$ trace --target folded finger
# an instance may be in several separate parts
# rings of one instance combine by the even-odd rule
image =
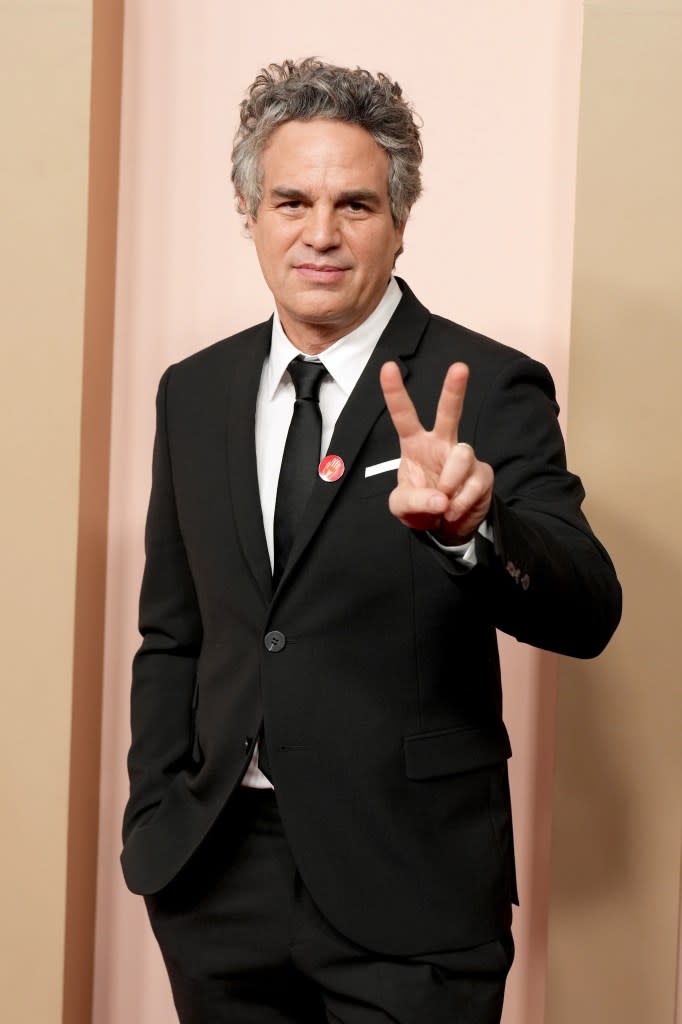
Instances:
[[[404,486],[399,486],[391,492],[389,499],[389,508],[392,514],[400,519],[416,515],[441,515],[448,506],[448,497],[441,492],[432,488],[420,488]]]
[[[450,496],[454,495],[461,487],[467,477],[472,471],[476,462],[475,452],[470,445],[462,442],[456,444],[451,448],[441,471],[438,482],[439,489]]]
[[[476,472],[468,476],[450,499],[447,508],[443,514],[443,519],[449,523],[457,523],[462,520],[467,520],[472,517],[478,522],[482,521],[489,509],[492,495],[492,487],[493,477],[491,468],[483,463],[478,463],[478,468]]]

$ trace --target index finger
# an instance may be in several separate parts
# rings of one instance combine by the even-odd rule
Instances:
[[[422,427],[415,408],[405,388],[400,370],[395,362],[387,362],[382,367],[380,373],[380,381],[386,405],[399,438],[405,439],[421,431]]]
[[[437,408],[433,432],[438,438],[451,444],[456,444],[458,439],[458,432],[466,391],[469,374],[469,370],[466,364],[459,362],[451,365],[446,373]]]

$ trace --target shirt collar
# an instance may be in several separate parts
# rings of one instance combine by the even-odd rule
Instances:
[[[319,358],[335,382],[348,397],[351,393],[383,332],[402,298],[402,291],[392,276],[380,302],[367,319],[347,335],[339,339],[321,353]],[[283,329],[277,311],[274,312],[271,346],[263,380],[264,393],[268,400],[272,399],[291,360],[302,353],[288,339]]]

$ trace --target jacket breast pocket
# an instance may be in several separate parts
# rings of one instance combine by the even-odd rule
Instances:
[[[510,741],[504,724],[500,721],[484,725],[468,726],[411,735],[404,737],[405,770],[408,778],[417,781],[474,771],[503,762],[511,756]]]
[[[362,479],[357,488],[357,495],[362,499],[373,497],[377,495],[384,495],[388,496],[393,489],[397,486],[397,469],[395,468],[390,470],[381,472]]]

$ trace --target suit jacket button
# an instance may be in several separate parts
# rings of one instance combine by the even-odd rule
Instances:
[[[285,647],[286,643],[286,638],[285,634],[278,630],[272,630],[265,634],[264,641],[264,645],[267,651],[271,653],[277,653]]]

